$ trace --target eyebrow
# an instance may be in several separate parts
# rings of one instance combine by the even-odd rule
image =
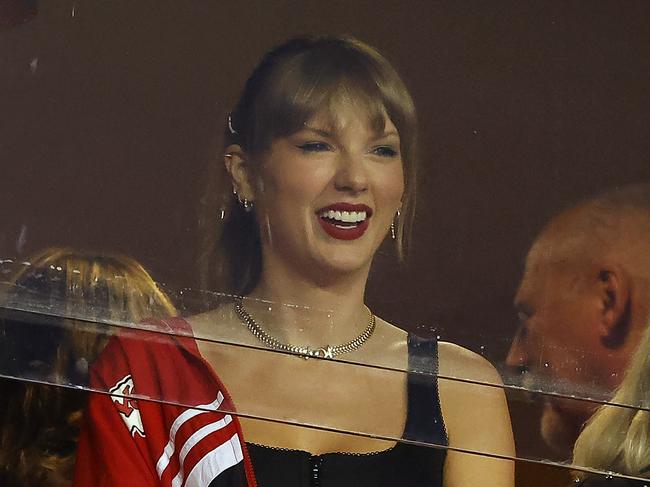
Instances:
[[[304,128],[301,130],[306,130],[317,134],[326,137],[331,137],[329,138],[335,137],[335,134],[327,130],[307,125],[304,125]],[[377,135],[374,140],[390,137],[388,136],[395,136],[399,138],[399,133],[395,130],[389,130],[391,131],[386,131]]]
[[[305,130],[310,131],[322,136],[328,137],[332,137],[335,135],[334,134],[324,129],[321,129],[307,125],[306,124],[302,130]]]
[[[386,131],[378,135],[375,140],[376,140],[389,137],[391,136],[395,136],[399,138],[399,135],[397,131],[395,130],[389,130],[391,131]]]

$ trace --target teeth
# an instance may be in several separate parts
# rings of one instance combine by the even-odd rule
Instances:
[[[320,217],[326,218],[343,222],[348,223],[356,223],[364,221],[366,219],[367,215],[365,211],[358,212],[352,211],[351,212],[345,211],[338,211],[330,210],[328,211],[324,211],[319,214]]]

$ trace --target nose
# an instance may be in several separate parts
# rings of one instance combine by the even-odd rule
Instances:
[[[530,360],[527,348],[526,338],[522,332],[522,328],[520,327],[512,342],[506,358],[506,365],[512,368],[522,370],[526,370],[530,364]]]
[[[337,190],[354,193],[359,193],[368,189],[368,174],[363,157],[358,156],[348,153],[342,153],[339,162],[335,179],[335,186]]]

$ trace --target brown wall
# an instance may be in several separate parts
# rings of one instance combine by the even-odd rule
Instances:
[[[369,301],[377,313],[408,328],[436,329],[445,338],[463,343],[497,361],[502,360],[515,326],[510,306],[526,250],[542,223],[560,208],[604,188],[650,178],[650,89],[650,31],[648,2],[552,2],[304,1],[240,2],[78,1],[42,2],[35,20],[0,32],[0,177],[0,255],[20,256],[52,244],[108,249],[131,254],[150,268],[159,279],[175,287],[196,286],[196,207],[205,161],[215,153],[215,136],[248,71],[265,50],[290,36],[306,33],[350,33],[376,46],[397,64],[417,100],[422,130],[422,174],[415,242],[408,265],[398,268],[389,247],[379,258],[369,287]],[[534,425],[529,416],[517,422]]]

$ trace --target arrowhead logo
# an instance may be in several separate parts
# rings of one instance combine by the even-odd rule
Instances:
[[[131,375],[128,375],[118,381],[116,385],[109,390],[113,402],[126,426],[133,437],[137,434],[144,438],[145,434],[136,399],[131,398],[134,388],[134,383]]]

